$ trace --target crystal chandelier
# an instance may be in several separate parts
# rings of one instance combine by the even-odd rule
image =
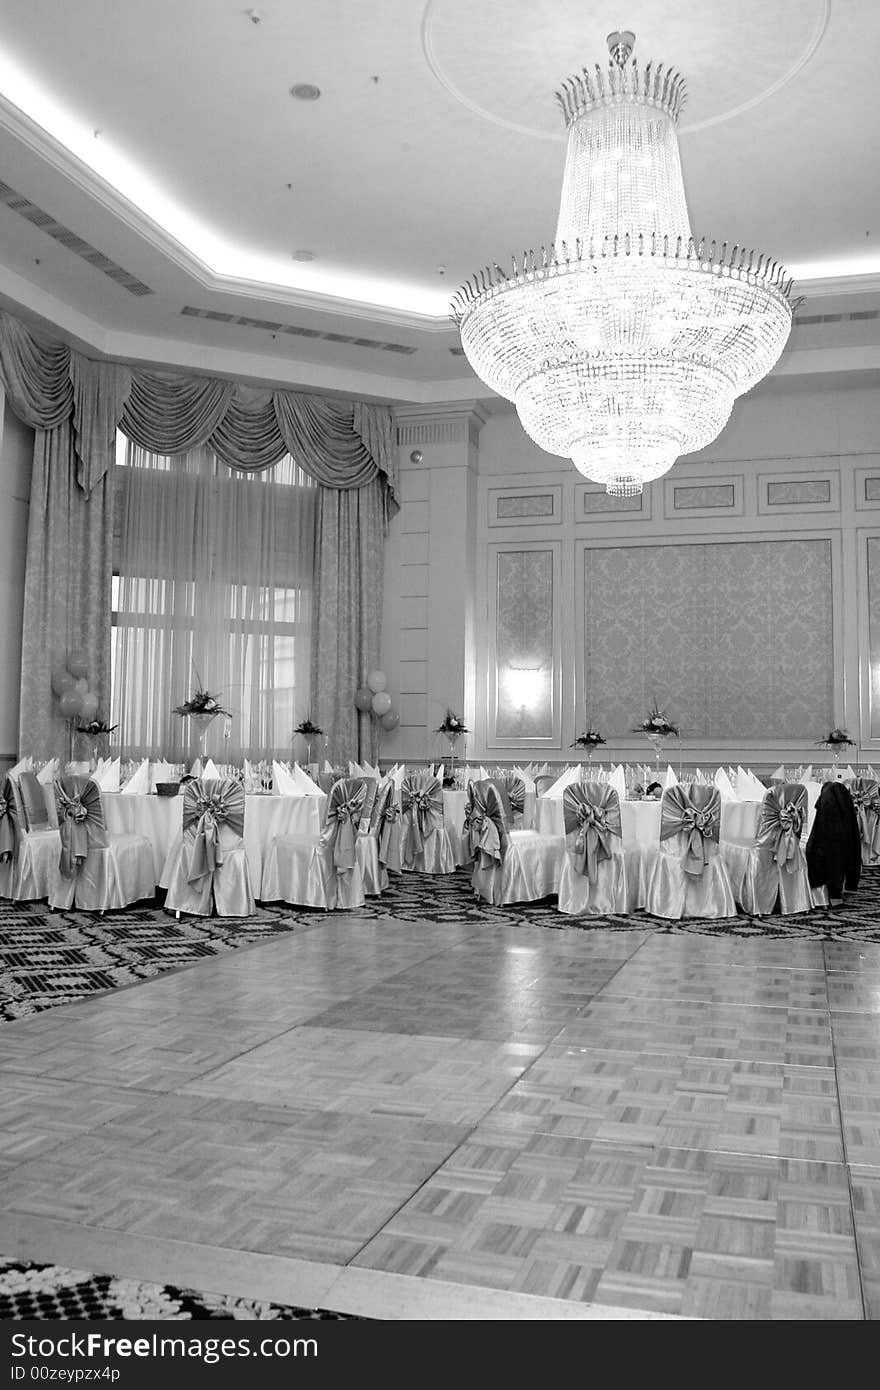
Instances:
[[[506,273],[496,264],[473,277],[453,298],[453,311],[467,359],[479,377],[497,393],[514,402],[526,433],[547,452],[571,457],[579,471],[615,495],[638,495],[645,483],[666,473],[680,455],[698,450],[716,438],[728,420],[734,400],[764,377],[778,360],[792,327],[791,280],[779,263],[741,248],[693,241],[685,199],[675,125],[685,100],[685,84],[678,73],[655,64],[641,70],[632,55],[633,33],[610,34],[611,63],[565,81],[558,95],[569,134],[556,239],[549,249],[528,253]]]

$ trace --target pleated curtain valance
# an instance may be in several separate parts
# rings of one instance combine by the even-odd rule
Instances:
[[[220,378],[136,369],[122,364],[92,361],[63,344],[39,338],[17,319],[0,310],[0,379],[14,412],[30,427],[51,431],[67,420],[72,421],[79,487],[88,496],[106,474],[114,459],[117,427],[142,448],[161,454],[181,454],[206,443],[227,466],[248,471],[270,467],[287,453],[320,485],[339,490],[359,489],[381,476],[389,515],[398,509],[396,456],[390,408],[361,402],[349,402],[295,392],[253,388]]]

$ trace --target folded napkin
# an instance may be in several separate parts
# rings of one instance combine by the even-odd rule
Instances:
[[[359,776],[363,775],[363,768],[357,763],[349,760],[348,767],[349,776]]]
[[[678,780],[671,766],[667,765],[666,773],[664,779],[663,786],[664,790],[669,789],[678,785]]]
[[[398,764],[391,774],[391,777],[398,792],[399,792],[406,775],[406,766],[403,764]]]
[[[730,801],[736,799],[736,795],[732,784],[727,774],[723,768],[719,767],[714,776],[714,785],[718,790],[722,800]]]
[[[626,780],[623,765],[618,765],[613,768],[608,778],[608,785],[617,791],[618,797],[621,801],[626,800]]]
[[[758,782],[752,773],[738,766],[737,770],[736,789],[737,798],[744,801],[754,802],[763,800],[766,790],[764,786]]]
[[[9,770],[9,775],[13,777],[18,777],[23,771],[33,771],[33,758],[30,756],[25,756]]]
[[[133,795],[147,795],[150,791],[150,765],[149,760],[144,758],[122,790],[122,794]]]
[[[329,761],[325,759],[322,771],[325,774],[333,775],[333,769]]]
[[[172,769],[171,765],[166,760],[162,759],[151,763],[151,786],[154,791],[159,783],[166,783],[179,780],[176,774]]]
[[[108,758],[100,763],[92,775],[92,779],[103,792],[118,792],[120,784],[120,758],[112,759]]]
[[[570,784],[578,781],[580,777],[580,767],[576,765],[566,769],[548,789],[544,793],[544,797],[561,797],[564,788]]]
[[[192,764],[190,768],[190,775],[195,778],[198,778],[202,776],[202,765],[201,758],[197,757]]]
[[[220,780],[220,774],[213,760],[209,757],[200,776],[205,780]]]
[[[785,767],[782,763],[770,776],[770,781],[775,780],[786,781],[786,774]]]
[[[293,796],[303,794],[297,789],[295,776],[282,764],[274,759],[272,764],[273,774],[273,791],[275,795]]]
[[[365,762],[362,766],[362,771],[365,776],[376,779],[377,781],[381,780],[382,775],[379,767]]]
[[[296,763],[293,769],[294,789],[295,795],[321,795],[321,789],[303,769]]]
[[[49,760],[37,775],[37,780],[44,785],[50,785],[58,774],[59,766],[59,759],[56,757]]]
[[[254,791],[260,784],[259,776],[255,773],[250,760],[245,757],[243,760],[243,785],[246,793]]]

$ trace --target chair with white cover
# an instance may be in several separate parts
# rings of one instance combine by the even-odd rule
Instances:
[[[527,901],[538,901],[557,892],[563,868],[565,849],[565,837],[512,828],[501,790],[494,778],[470,782],[468,786],[464,831],[465,844],[473,866],[471,883],[475,893],[486,901],[498,905]]]
[[[400,843],[401,867],[402,871],[434,874],[447,874],[455,872],[456,867],[454,851],[445,823],[441,780],[435,774],[417,771],[407,775],[401,784],[400,801]]]
[[[49,905],[54,908],[101,912],[123,908],[129,904],[154,897],[156,884],[152,848],[148,839],[137,834],[111,834],[106,828],[100,791],[93,779],[65,774],[54,783],[61,850],[49,894]]]
[[[283,901],[292,905],[318,907],[327,910],[360,907],[365,901],[362,873],[358,863],[357,838],[367,799],[369,778],[341,778],[334,783],[329,794],[325,825],[320,835],[308,837],[278,836],[273,840],[263,866],[261,898],[266,901]]]
[[[640,853],[624,853],[619,795],[615,788],[604,782],[589,781],[569,785],[563,789],[563,813],[566,836],[566,854],[559,885],[558,908],[565,914],[578,916],[625,915],[635,910],[638,904]]]
[[[183,789],[182,830],[170,847],[160,880],[167,889],[165,907],[179,916],[183,913],[201,916],[246,917],[256,912],[244,839],[245,792],[242,784],[231,778],[199,778],[186,783]]]
[[[16,842],[6,896],[18,901],[34,901],[48,898],[57,869],[61,845],[58,829],[51,822],[42,785],[32,771],[24,770],[17,775],[9,773],[8,789],[11,794],[14,819],[12,823]]]
[[[874,777],[859,776],[844,781],[851,794],[859,824],[862,863],[865,867],[880,864],[880,784]]]
[[[748,915],[761,916],[772,914],[778,902],[780,913],[786,915],[805,912],[815,906],[828,904],[824,889],[810,889],[806,861],[801,842],[807,819],[807,792],[802,784],[778,782],[766,793],[762,803],[754,845],[749,851],[739,896],[740,905]]]
[[[649,875],[644,909],[651,915],[669,919],[692,917],[719,919],[736,916],[736,906],[728,870],[719,850],[721,800],[719,791],[713,785],[673,785],[664,790],[661,799],[660,842]]]
[[[549,788],[553,786],[558,779],[556,774],[537,774],[534,778],[536,797],[539,797],[545,794]]]
[[[356,841],[356,854],[362,877],[365,896],[380,895],[389,885],[387,861],[390,835],[383,836],[384,826],[393,824],[396,816],[391,804],[396,798],[396,788],[392,779],[387,776],[379,785],[372,802],[368,822],[366,809]],[[399,865],[399,838],[397,860]]]
[[[0,897],[11,898],[14,863],[18,837],[18,820],[13,791],[9,776],[4,774],[0,787]]]

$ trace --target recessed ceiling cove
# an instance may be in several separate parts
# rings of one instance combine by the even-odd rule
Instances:
[[[779,92],[815,56],[827,29],[831,0],[775,0],[771,8],[762,0],[702,0],[699,5],[677,10],[655,0],[615,0],[615,7],[585,6],[581,0],[480,0],[429,0],[424,13],[422,37],[425,56],[434,74],[450,94],[475,114],[522,134],[563,142],[566,133],[553,95],[563,79],[598,62],[604,66],[606,31],[623,24],[637,35],[635,54],[641,65],[653,60],[683,73],[689,97],[678,129],[681,135],[729,120]]]

